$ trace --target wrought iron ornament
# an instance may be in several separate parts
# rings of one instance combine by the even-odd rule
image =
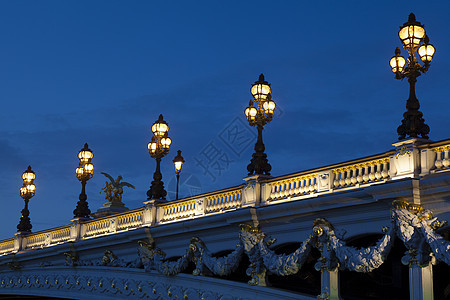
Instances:
[[[425,32],[424,27],[421,23],[416,21],[415,15],[411,13],[407,22],[403,24],[400,28],[399,36],[403,44],[404,49],[410,54],[407,60],[407,64],[403,56],[400,55],[401,52],[398,46],[395,50],[395,55],[390,62],[392,70],[396,75],[396,79],[402,79],[407,78],[410,85],[409,97],[406,103],[406,107],[407,111],[403,114],[402,124],[396,129],[399,136],[399,140],[405,139],[407,136],[416,138],[420,136],[425,139],[429,138],[430,127],[426,125],[423,117],[423,113],[419,111],[420,105],[416,95],[415,85],[418,77],[423,73],[427,72],[431,61],[435,51],[434,47],[429,43],[429,39]],[[415,55],[416,50],[419,55],[424,65],[421,65]]]

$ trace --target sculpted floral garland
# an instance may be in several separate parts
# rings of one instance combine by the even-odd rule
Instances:
[[[316,270],[333,270],[337,268],[360,272],[370,272],[382,265],[392,246],[395,235],[401,240],[408,250],[402,258],[402,263],[412,265],[427,266],[433,257],[450,265],[450,243],[434,231],[448,223],[438,221],[429,210],[424,210],[420,205],[410,204],[403,200],[397,200],[393,202],[392,219],[392,226],[383,228],[384,235],[375,246],[359,249],[349,246],[337,237],[333,227],[327,220],[318,218],[314,221],[312,232],[296,251],[288,255],[284,254],[277,254],[268,247],[276,240],[267,238],[260,228],[244,224],[240,226],[239,243],[234,251],[224,257],[214,257],[200,238],[193,237],[184,255],[175,261],[165,261],[165,253],[154,246],[154,242],[139,241],[138,253],[139,259],[133,262],[125,262],[119,259],[110,251],[106,251],[102,261],[79,261],[75,253],[66,253],[66,265],[96,265],[145,268],[145,270],[156,270],[161,273],[168,276],[176,275],[186,269],[190,261],[195,263],[195,269],[192,275],[208,275],[213,274],[223,276],[231,273],[237,268],[244,253],[248,256],[250,263],[246,272],[250,277],[249,284],[263,286],[267,284],[266,278],[267,272],[282,276],[296,274],[301,268],[312,248],[316,248],[321,252],[321,257],[315,265]]]
[[[248,283],[252,285],[266,285],[266,275],[268,271],[274,274],[284,276],[294,274],[300,270],[313,246],[321,252],[321,257],[314,267],[318,270],[324,269],[331,270],[338,268],[359,272],[370,272],[382,265],[392,246],[395,236],[399,237],[408,250],[402,260],[403,264],[426,266],[433,257],[450,265],[450,244],[434,231],[438,228],[444,226],[446,222],[441,222],[434,218],[431,211],[425,210],[419,205],[411,204],[402,200],[397,200],[393,202],[392,219],[392,226],[383,228],[384,235],[375,246],[358,249],[354,247],[346,246],[345,242],[336,237],[333,226],[324,219],[315,219],[312,232],[296,251],[288,255],[284,254],[278,255],[268,247],[276,241],[269,238],[258,228],[247,225],[241,225],[239,236],[240,242],[232,253],[226,256],[217,258],[212,256],[203,241],[196,237],[192,238],[189,247],[184,255],[176,261],[172,262],[164,261],[165,254],[152,243],[146,243],[141,241],[138,250],[140,261],[146,270],[154,269],[165,275],[173,275],[183,271],[191,260],[195,263],[194,275],[207,275],[212,273],[221,276],[229,274],[237,268],[241,258],[244,253],[249,257],[250,263],[246,274],[251,277]]]

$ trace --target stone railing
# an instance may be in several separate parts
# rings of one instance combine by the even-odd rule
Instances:
[[[270,193],[269,200],[274,200],[286,198],[294,196],[302,195],[306,195],[316,191],[317,189],[317,173],[313,173],[304,175],[277,181],[271,182],[267,182],[270,187]]]
[[[436,159],[434,165],[437,171],[438,170],[445,169],[450,167],[450,160],[449,155],[450,149],[450,145],[443,145],[445,146],[441,146],[434,148],[433,147],[433,152],[437,153],[436,154]]]
[[[0,243],[0,255],[6,254],[10,253],[14,251],[14,238],[10,238],[10,239],[5,240],[1,242]]]
[[[350,165],[334,169],[332,171],[334,175],[333,185],[335,188],[351,186],[373,182],[376,182],[386,180],[389,176],[389,157],[384,158]]]
[[[239,190],[235,190],[218,194],[211,195],[206,197],[206,213],[219,212],[239,208],[242,204],[242,189],[237,189]]]
[[[143,222],[143,212],[144,211],[140,210],[139,211],[131,212],[117,216],[117,229],[118,231],[122,230],[126,230],[142,226]]]
[[[74,219],[72,224],[48,230],[26,235],[17,234],[15,238],[0,241],[0,255],[18,252],[22,250],[46,247],[70,241],[77,241],[143,227],[149,227],[207,216],[251,206],[263,206],[282,201],[295,201],[327,194],[361,188],[371,185],[383,183],[390,180],[423,176],[432,173],[450,171],[450,139],[434,143],[417,139],[410,139],[393,144],[397,149],[381,154],[297,173],[273,178],[261,176],[252,176],[244,179],[248,183],[234,187],[195,196],[175,201],[167,202],[155,200],[147,201],[144,207],[122,213],[91,220]]]
[[[162,217],[159,221],[159,223],[189,218],[195,215],[195,209],[196,201],[194,198],[193,200],[183,201],[178,201],[175,203],[170,203],[159,207],[162,211]]]
[[[280,178],[270,179],[263,181],[268,187],[269,193],[267,201],[273,201],[286,199],[295,200],[295,198],[306,198],[309,196],[316,196],[323,193],[330,193],[343,188],[358,188],[365,185],[385,182],[390,176],[390,156],[395,153],[392,151],[386,153],[364,159],[360,159],[323,168],[314,169],[307,172],[298,173]]]
[[[26,249],[41,248],[45,246],[46,238],[46,233],[34,233],[36,234],[31,234],[27,236],[26,243],[24,243],[24,248]]]
[[[96,220],[84,223],[83,229],[84,235],[82,235],[84,238],[102,235],[109,232],[110,231],[111,219],[109,218],[103,218],[99,220]]]

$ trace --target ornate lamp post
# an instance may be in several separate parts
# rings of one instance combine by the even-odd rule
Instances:
[[[413,13],[411,13],[407,22],[400,27],[399,36],[404,48],[408,53],[407,63],[404,57],[400,55],[401,52],[398,46],[395,50],[395,55],[390,61],[390,65],[393,71],[396,75],[396,79],[400,79],[407,78],[410,85],[410,91],[406,106],[407,111],[403,115],[402,123],[397,129],[399,140],[405,139],[407,135],[411,137],[418,137],[420,134],[424,139],[428,139],[428,134],[430,130],[429,126],[425,124],[423,117],[423,113],[419,111],[420,105],[416,96],[415,85],[417,78],[428,70],[436,49],[429,43],[429,39],[425,32],[424,27],[421,23],[417,22]],[[424,64],[421,65],[415,55],[416,51]]]
[[[22,178],[24,182],[22,187],[20,189],[20,195],[24,200],[25,204],[24,208],[21,212],[22,216],[21,215],[20,221],[17,227],[19,233],[31,233],[31,229],[32,227],[29,216],[28,204],[30,199],[35,195],[35,186],[33,182],[35,178],[35,173],[32,171],[31,166],[28,166],[27,170],[23,173]]]
[[[88,148],[88,144],[86,142],[84,146],[78,153],[78,157],[80,161],[79,166],[76,170],[76,175],[79,181],[81,181],[82,187],[81,193],[80,193],[76,208],[73,212],[74,214],[74,218],[80,218],[89,219],[91,212],[88,206],[87,197],[85,190],[86,183],[91,177],[92,179],[94,167],[91,161],[93,157],[93,152]]]
[[[150,188],[147,192],[148,199],[157,199],[164,200],[167,193],[164,188],[164,185],[162,181],[162,175],[160,171],[160,164],[161,160],[169,151],[171,140],[168,136],[168,129],[169,131],[168,123],[163,120],[163,116],[161,113],[158,119],[153,125],[152,128],[153,135],[151,141],[148,145],[148,149],[151,157],[156,159],[156,170],[153,176],[153,180]]]
[[[253,84],[251,90],[254,99],[250,100],[249,105],[245,110],[245,114],[251,127],[252,126],[256,126],[258,131],[257,141],[254,148],[255,152],[252,156],[251,162],[247,167],[248,175],[256,174],[263,175],[270,175],[271,165],[268,163],[267,156],[264,152],[265,148],[262,138],[262,131],[265,124],[269,123],[272,119],[275,107],[275,103],[271,98],[271,91],[270,84],[264,80],[264,76],[262,73],[257,81]]]
[[[179,179],[181,170],[184,163],[185,162],[183,157],[181,155],[181,150],[179,150],[178,149],[177,154],[173,161],[175,169],[177,179],[176,194],[176,200],[178,200],[179,184]]]

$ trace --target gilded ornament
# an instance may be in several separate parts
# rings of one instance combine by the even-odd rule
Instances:
[[[100,287],[104,286],[103,285],[103,282],[101,280],[98,285]]]
[[[124,288],[126,290],[128,290],[128,285],[125,285]]]
[[[152,290],[153,294],[157,294],[155,293],[157,292],[156,289],[154,289]]]
[[[421,205],[417,204],[409,204],[407,209],[412,213],[416,214],[420,213],[423,209],[423,207]]]
[[[320,237],[323,233],[323,228],[319,226],[314,226],[313,228],[313,232],[315,236]]]
[[[393,201],[392,204],[394,209],[408,209],[409,203],[409,202],[404,199],[400,198]]]
[[[408,148],[407,146],[403,146],[398,152],[396,155],[396,158],[400,157],[398,156],[403,156],[407,154],[411,155],[411,153]]]
[[[142,287],[140,285],[138,288],[139,293],[140,292],[142,292]]]

